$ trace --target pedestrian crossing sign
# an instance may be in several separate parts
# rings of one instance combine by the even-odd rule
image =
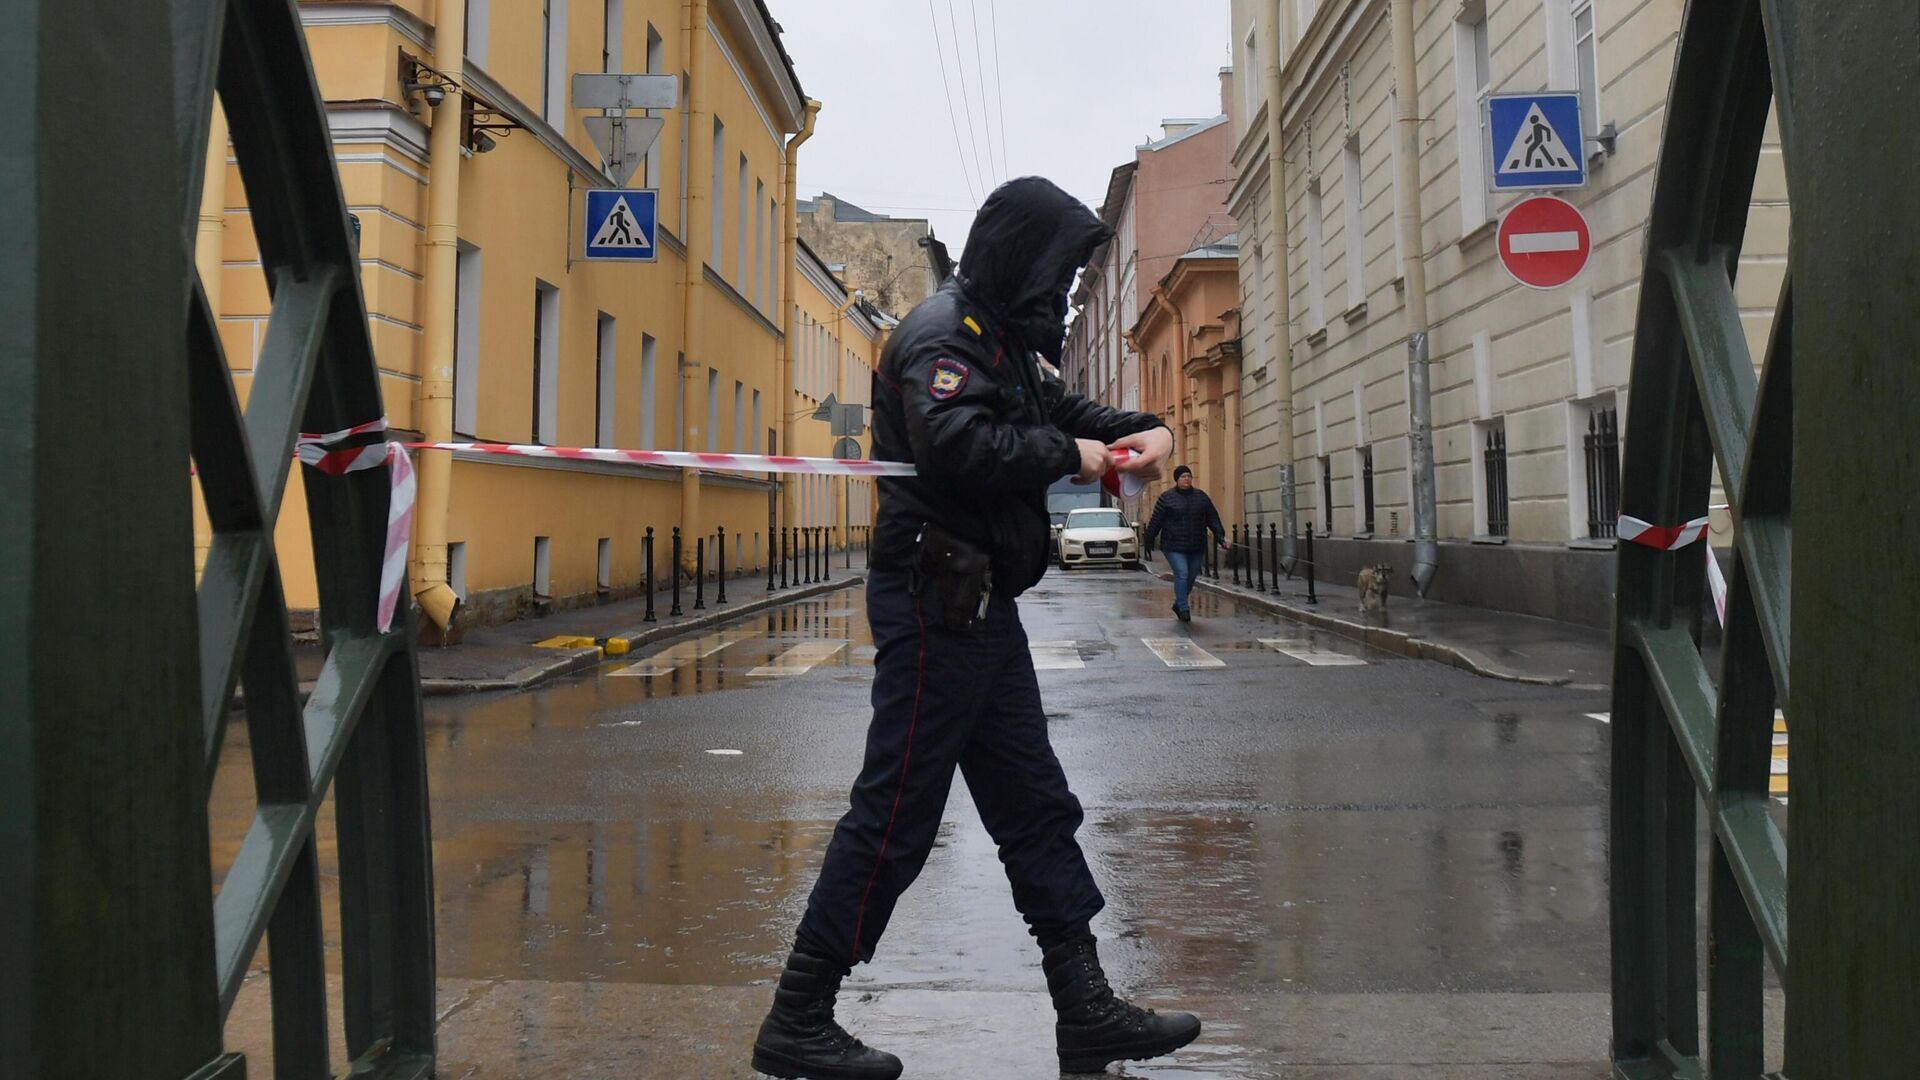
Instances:
[[[1493,96],[1488,99],[1488,122],[1493,186],[1494,190],[1532,190],[1584,187],[1588,176],[1578,92],[1547,92]]]
[[[591,189],[586,192],[584,223],[585,248],[584,257],[589,260],[655,261],[656,253],[658,192],[650,189]]]

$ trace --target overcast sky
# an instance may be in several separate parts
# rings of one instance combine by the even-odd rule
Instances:
[[[958,261],[975,206],[996,183],[1021,175],[1042,174],[1097,208],[1113,167],[1132,159],[1134,146],[1158,135],[1161,118],[1214,116],[1220,111],[1218,70],[1230,62],[1228,0],[792,0],[769,0],[806,93],[824,103],[815,136],[800,152],[799,191],[804,198],[825,190],[876,212],[927,219]]]

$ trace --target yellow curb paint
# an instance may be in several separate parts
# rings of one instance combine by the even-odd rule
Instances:
[[[592,648],[596,647],[600,644],[595,638],[573,635],[562,635],[543,640],[535,643],[535,647],[555,649],[569,649]]]

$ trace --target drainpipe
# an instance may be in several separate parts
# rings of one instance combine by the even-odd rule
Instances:
[[[1406,331],[1411,390],[1409,443],[1410,447],[1415,548],[1414,583],[1419,594],[1425,597],[1438,569],[1437,518],[1434,456],[1433,452],[1428,301],[1422,234],[1422,220],[1418,85],[1416,76],[1412,0],[1391,0],[1391,24],[1397,105],[1398,171],[1396,176],[1398,196],[1397,217],[1402,250],[1409,254],[1404,266]]]
[[[1294,384],[1290,273],[1283,121],[1283,37],[1280,0],[1267,0],[1265,14],[1270,33],[1267,54],[1267,130],[1269,185],[1269,210],[1273,240],[1275,292],[1272,308],[1273,333],[1281,356],[1272,371],[1272,387],[1276,402],[1276,439],[1281,453],[1280,481],[1283,551],[1290,564],[1295,557],[1294,538],[1297,528],[1293,410]]]
[[[426,442],[447,442],[453,439],[453,378],[463,91],[449,83],[440,104],[434,108],[429,136],[429,176],[425,245],[422,374],[415,400],[416,421]],[[444,638],[457,613],[460,601],[448,584],[447,521],[450,501],[452,462],[449,452],[429,452],[419,455],[414,546],[410,574],[415,602]],[[460,4],[439,4],[435,28],[436,59],[441,70],[459,71],[464,54],[465,12]]]
[[[797,150],[812,137],[821,102],[809,98],[804,104],[801,129],[787,141],[783,164],[783,188],[781,270],[781,323],[783,334],[777,348],[776,414],[779,419],[780,453],[793,455],[793,380],[792,353],[797,333],[798,310],[796,297],[797,277]],[[783,524],[789,520],[793,492],[782,483],[780,517]]]
[[[712,214],[718,211],[711,203],[713,136],[706,75],[708,21],[708,0],[689,0],[686,6],[689,148],[687,191],[688,211],[683,296],[682,350],[678,373],[684,405],[679,436],[683,450],[701,451],[699,418],[704,412],[704,389],[698,376],[704,351],[702,304],[705,292],[704,269],[708,261]],[[704,535],[700,527],[700,470],[682,469],[679,522],[685,539],[681,569],[692,573],[697,542]]]

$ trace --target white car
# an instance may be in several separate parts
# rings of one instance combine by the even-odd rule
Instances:
[[[1085,508],[1070,511],[1059,534],[1058,555],[1062,568],[1100,565],[1138,567],[1140,563],[1140,540],[1134,529],[1127,524],[1121,510],[1106,508]]]

